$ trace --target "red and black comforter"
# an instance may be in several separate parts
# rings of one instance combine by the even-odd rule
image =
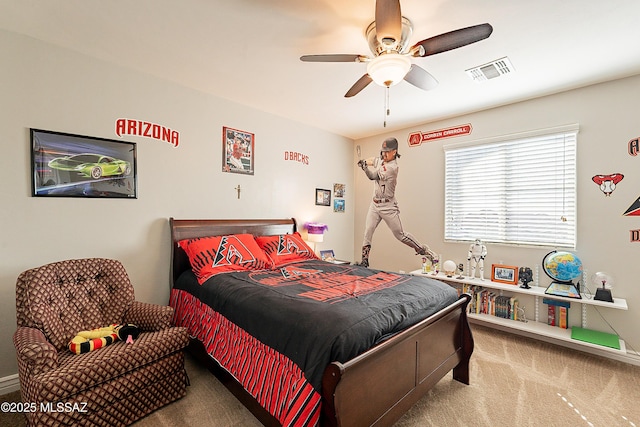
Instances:
[[[317,260],[289,263],[275,270],[247,271],[219,274],[200,285],[191,271],[183,273],[172,290],[171,304],[176,310],[176,324],[188,327],[191,335],[202,341],[210,354],[227,370],[271,413],[284,425],[314,425],[319,421],[321,380],[324,369],[332,361],[345,362],[398,332],[424,319],[457,300],[457,292],[446,284],[424,277],[408,276],[348,265],[337,265]]]

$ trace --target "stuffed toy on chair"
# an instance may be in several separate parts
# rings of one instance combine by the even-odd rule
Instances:
[[[134,339],[138,337],[140,331],[137,326],[130,324],[113,324],[109,326],[86,331],[79,332],[68,344],[69,349],[72,353],[81,354],[102,348],[120,339],[128,343],[132,343]]]
[[[130,344],[138,337],[140,332],[139,328],[135,325],[131,324],[121,324],[114,328],[117,334],[119,339],[124,341]]]

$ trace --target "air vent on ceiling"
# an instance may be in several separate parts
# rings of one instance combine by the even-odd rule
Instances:
[[[499,77],[513,72],[514,70],[513,66],[508,58],[504,57],[493,61],[489,63],[466,70],[466,72],[475,82],[480,82]]]

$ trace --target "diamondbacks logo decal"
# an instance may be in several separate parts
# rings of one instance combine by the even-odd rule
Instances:
[[[603,174],[593,176],[592,181],[597,184],[606,197],[610,196],[616,188],[617,184],[624,178],[624,175],[619,173],[612,173],[614,174],[602,175]]]
[[[640,196],[624,213],[623,215],[626,216],[640,216]]]

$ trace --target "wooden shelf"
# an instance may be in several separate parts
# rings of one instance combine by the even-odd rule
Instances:
[[[604,301],[594,300],[593,296],[587,295],[583,293],[581,299],[564,297],[544,294],[547,287],[533,286],[528,289],[522,288],[516,285],[505,284],[488,280],[481,280],[477,278],[473,279],[468,277],[464,277],[460,279],[455,276],[449,277],[440,272],[436,275],[429,273],[422,273],[421,270],[415,270],[408,273],[412,275],[424,276],[447,282],[466,284],[516,293],[565,301],[579,304],[583,304],[623,310],[628,310],[626,299],[615,298],[613,303]]]
[[[487,314],[469,313],[468,317],[471,322],[493,327],[503,330],[519,333],[530,337],[560,344],[573,348],[587,351],[591,348],[593,353],[612,353],[616,355],[626,355],[626,347],[623,340],[619,339],[620,349],[613,348],[576,340],[571,338],[571,328],[565,329],[534,320],[522,321],[507,319]],[[420,270],[414,270],[408,274],[427,277],[453,284],[464,284],[497,290],[513,294],[527,295],[535,298],[536,308],[541,298],[547,298],[569,302],[577,304],[595,306],[613,309],[628,310],[626,299],[615,298],[613,303],[604,301],[594,300],[592,295],[581,294],[582,299],[564,297],[545,294],[546,287],[533,286],[527,289],[512,285],[476,278],[453,276],[449,277],[441,272],[437,274],[424,273]],[[586,323],[586,312],[583,307],[582,314],[584,323]]]

